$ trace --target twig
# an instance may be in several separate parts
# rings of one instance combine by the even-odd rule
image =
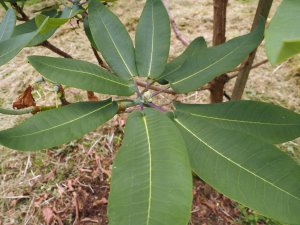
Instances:
[[[268,63],[269,61],[270,60],[266,59],[262,61],[253,65],[251,68],[251,70],[259,67],[264,64]],[[237,77],[239,73],[237,73],[233,75],[228,75],[230,80],[231,79],[232,79]],[[235,72],[243,69],[243,67],[238,67],[240,68],[237,68],[229,72]]]
[[[157,86],[155,86],[149,85],[148,89],[154,90],[156,91],[160,91],[163,89]],[[140,81],[136,81],[136,84],[139,86],[147,88],[145,87],[147,87],[147,83]],[[176,92],[169,90],[164,90],[163,93],[171,94],[172,95],[176,95]]]
[[[9,9],[7,5],[5,4],[4,0],[0,0],[1,5],[3,6],[6,11]]]
[[[47,48],[53,52],[54,52],[59,55],[65,58],[73,58],[72,56],[65,52],[53,45],[48,41],[44,41],[43,43],[39,44],[39,46],[42,46]]]
[[[30,198],[30,196],[0,196],[0,199],[19,199]]]
[[[214,0],[214,13],[213,34],[213,45],[215,46],[224,43],[226,40],[226,17],[228,0]],[[223,101],[223,97],[224,87],[226,83],[227,83],[229,79],[227,74],[222,74],[214,79],[209,83],[210,87],[210,98],[212,103],[218,103]]]
[[[239,71],[235,85],[233,90],[232,97],[233,100],[237,100],[241,99],[249,76],[255,56],[256,56],[257,48],[249,55],[249,56],[247,60],[245,61],[243,65],[243,69]],[[252,30],[255,29],[259,22],[261,15],[262,17],[267,18],[269,14],[273,1],[274,0],[260,0],[257,8],[255,17],[252,26]]]
[[[16,110],[12,109],[6,109],[0,108],[0,114],[11,115],[22,115],[32,113],[36,107],[30,107],[28,108]]]
[[[251,68],[252,69],[256,68],[260,66],[269,62],[269,61],[270,60],[266,59],[253,65]],[[238,67],[228,72],[238,72],[244,68],[245,67],[241,66],[239,67]]]
[[[27,218],[29,214],[29,212],[33,204],[34,200],[34,198],[33,198],[30,204],[25,217],[24,222],[25,220],[24,225],[27,225],[31,218],[30,216],[28,220]]]
[[[93,47],[92,46],[92,50],[97,60],[99,65],[109,71],[111,71],[111,70],[104,62],[100,56],[97,50]]]
[[[174,19],[174,18],[171,13],[169,9],[168,8],[168,0],[163,0],[163,2],[168,13],[170,20],[171,26],[175,34],[177,39],[180,40],[183,45],[187,46],[189,45],[189,41],[187,41],[185,37],[182,36],[184,35],[181,35],[179,30]]]
[[[22,8],[15,2],[16,3],[11,3],[12,7],[16,9],[15,10],[21,15],[21,20],[26,21],[30,20],[29,19],[29,18],[24,12]]]

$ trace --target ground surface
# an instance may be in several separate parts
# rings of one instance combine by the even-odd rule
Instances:
[[[79,140],[57,148],[36,153],[21,153],[0,147],[0,225],[19,224],[46,224],[45,215],[55,215],[51,224],[107,224],[106,211],[107,196],[109,189],[109,180],[112,160],[121,143],[123,132],[124,118],[115,118],[100,129],[87,135]],[[245,94],[243,99],[252,99],[275,103],[300,113],[300,87],[300,57],[296,57],[276,67],[266,64],[252,71]],[[276,224],[271,221],[263,219],[214,191],[198,179],[195,179],[194,202],[190,224]],[[24,49],[16,58],[0,68],[0,106],[9,108],[14,100],[29,84],[34,85],[41,95],[35,94],[38,104],[53,104],[54,97],[51,85],[38,86],[34,84],[39,75],[26,61],[26,56],[35,54],[44,55],[56,55],[47,49],[40,47]],[[199,36],[203,36],[211,46],[212,33],[212,0],[195,1],[191,0],[174,0],[169,2],[169,8],[174,17],[182,35],[190,41]],[[97,63],[81,28],[77,26],[76,21],[72,21],[59,30],[49,41],[60,47],[77,59],[86,60]],[[232,0],[229,5],[228,12],[228,39],[249,32],[258,0],[241,1]],[[144,1],[125,0],[119,0],[112,9],[121,18],[133,37],[135,29]],[[0,129],[9,128],[23,120],[28,116],[17,117],[0,115]],[[196,92],[189,96],[180,96],[180,100],[187,102],[208,102],[208,92]],[[173,33],[170,60],[179,54],[185,49],[182,43],[176,39]],[[282,145],[281,147],[299,159],[299,140]],[[67,95],[70,101],[87,99],[81,90],[67,89]],[[43,1],[37,6],[28,8],[27,13],[32,15],[33,11],[51,3],[53,1]],[[266,57],[262,46],[259,50],[256,62],[263,61]],[[231,94],[233,81],[226,86],[226,91]],[[162,102],[167,101],[165,96],[161,95],[158,100]],[[280,1],[275,1],[273,12]],[[104,99],[108,96],[98,95],[99,99]]]

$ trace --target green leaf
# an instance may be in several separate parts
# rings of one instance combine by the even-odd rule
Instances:
[[[87,37],[90,42],[91,46],[98,51],[99,51],[94,40],[89,26],[88,17],[85,17],[84,20],[84,30]]]
[[[26,21],[26,22],[16,26],[15,29],[13,36],[16,36],[21,35],[27,33],[33,32],[33,31],[37,30],[37,27],[35,23],[35,19],[30,19],[32,20]],[[36,35],[34,39],[26,46],[29,47],[35,46],[43,42],[48,39],[55,33],[56,29],[54,29],[44,34],[40,34]],[[57,14],[57,10],[53,9],[49,10],[46,10],[42,12],[42,16],[43,15],[51,17],[55,17]]]
[[[135,41],[136,45],[136,61],[138,72],[140,76],[155,78],[162,74],[165,68],[167,61],[169,52],[170,44],[170,23],[168,14],[161,0],[147,0],[147,1],[139,21],[137,28]]]
[[[37,36],[40,30],[47,22],[47,20],[46,19],[39,29],[30,33],[23,34],[9,39],[0,43],[0,66],[8,62],[13,58],[25,47]]]
[[[235,38],[223,44],[214,47],[203,49],[200,54],[196,54],[194,57],[189,60],[186,60],[182,66],[170,76],[167,77],[167,80],[171,83],[171,87],[178,93],[186,93],[197,89],[211,80],[216,77],[233,69],[241,63],[242,63],[247,56],[259,45],[263,38],[264,29],[264,25],[265,21],[262,17],[257,28],[249,34]]]
[[[116,74],[123,78],[128,79],[132,77],[137,75],[135,61],[134,49],[132,41],[125,27],[118,18],[110,10],[97,0],[89,0],[89,23],[92,35],[95,42],[98,48],[106,61]]]
[[[89,132],[95,129],[99,126],[113,117],[117,113],[118,107],[116,102],[112,102],[110,99],[102,102],[85,102],[77,103],[66,106],[60,108],[42,112],[34,116],[17,126],[8,130],[0,131],[0,144],[13,149],[27,151],[48,148],[63,144],[80,137]]]
[[[58,58],[39,56],[28,56],[29,61],[34,68],[44,76],[50,80],[56,82],[70,86],[86,90],[94,91],[99,93],[116,95],[129,96],[133,94],[135,90],[134,85],[116,76],[94,64],[88,62],[77,60],[72,59]]]
[[[136,225],[184,225],[188,223],[192,201],[192,180],[190,167],[185,146],[181,136],[176,127],[169,118],[162,114],[151,109],[146,109],[144,112],[136,111],[130,115],[127,121],[125,131],[125,136],[122,146],[117,155],[113,165],[111,186],[109,199],[108,212],[110,225],[121,225],[125,224]]]
[[[50,31],[59,27],[67,22],[68,22],[69,19],[67,18],[48,18],[47,16],[40,14],[35,17],[35,22],[38,28],[45,20],[46,19],[48,19],[48,21],[44,27],[40,30],[40,34],[45,34]]]
[[[261,102],[247,101],[231,101],[226,103],[214,104],[207,104],[199,105],[174,103],[177,110],[187,113],[192,117],[196,119],[199,118],[211,123],[214,125],[224,128],[235,130],[238,132],[243,132],[255,136],[273,144],[281,143],[292,140],[300,136],[300,115],[278,106]]]
[[[188,149],[190,161],[193,169],[199,177],[208,183],[220,192],[237,201],[255,210],[264,215],[289,224],[298,224],[300,220],[300,166],[288,156],[272,145],[257,138],[234,131],[220,128],[209,123],[204,119],[191,116],[177,111],[175,121],[181,131]]]
[[[190,44],[182,54],[169,63],[167,65],[163,73],[159,78],[160,79],[165,79],[169,76],[172,76],[172,74],[181,68],[185,61],[190,60],[192,60],[197,54],[201,54],[201,51],[206,48],[207,48],[207,45],[203,37],[198,37],[190,43]]]
[[[265,47],[268,58],[272,64],[280,63],[284,61],[288,58],[296,54],[300,53],[300,12],[300,6],[299,1],[289,0],[283,0],[281,4],[278,8],[275,15],[272,20],[266,32],[266,43]]]
[[[14,10],[9,8],[5,15],[3,19],[1,24],[0,25],[0,42],[7,40],[11,37],[14,31],[15,26],[16,22],[16,15]]]

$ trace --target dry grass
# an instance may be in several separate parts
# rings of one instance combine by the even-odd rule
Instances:
[[[57,148],[34,153],[16,152],[0,146],[0,224],[43,224],[43,209],[51,206],[54,213],[62,219],[65,224],[73,224],[74,220],[87,220],[78,224],[107,224],[105,220],[105,201],[107,197],[111,165],[114,155],[121,143],[123,124],[123,118],[117,117],[96,131],[89,134],[79,140]],[[300,113],[299,85],[300,57],[296,57],[275,68],[268,64],[262,66],[252,71],[246,89],[244,99],[252,99],[275,103]],[[25,49],[14,59],[0,69],[0,107],[10,107],[13,101],[24,89],[28,84],[34,84],[36,79],[40,76],[26,61],[26,57],[33,54],[46,55],[56,55],[47,49],[39,47]],[[204,36],[210,46],[212,37],[212,0],[199,1],[189,0],[175,0],[170,2],[170,9],[182,34],[190,41],[199,36]],[[87,60],[96,63],[86,37],[82,31],[82,26],[77,27],[75,20],[61,28],[49,41],[55,45],[60,47],[77,59]],[[229,6],[228,25],[228,39],[248,33],[258,0],[248,1],[243,1],[232,0]],[[144,1],[132,0],[125,1],[119,0],[112,9],[120,16],[133,38],[135,29]],[[40,104],[54,104],[53,87],[49,84],[39,86],[34,85],[42,96],[36,101]],[[188,95],[182,95],[178,98],[183,102],[198,103],[208,102],[208,92],[202,91]],[[8,128],[21,121],[28,116],[17,117],[0,115],[0,129]],[[184,50],[184,46],[172,34],[170,59],[174,58]],[[73,101],[86,99],[85,95],[81,90],[67,88],[66,92],[69,100]],[[300,159],[299,154],[299,140],[282,145],[286,150]],[[202,213],[214,209],[220,212],[220,208],[216,203],[208,202],[212,204],[201,209],[194,204],[194,213]],[[227,219],[209,212],[216,217],[210,223],[224,224],[228,223]],[[164,104],[170,101],[168,95],[159,95],[155,101]],[[260,46],[256,63],[266,58],[263,48]],[[228,203],[222,210],[233,210],[234,203]],[[226,91],[230,94],[232,90],[233,81],[226,86]],[[203,189],[202,183],[195,186],[195,193]],[[212,199],[218,199],[223,202],[222,197],[213,193]],[[48,4],[52,1],[44,1],[40,6]],[[98,95],[102,100],[108,96]],[[280,1],[275,1],[274,10]],[[195,219],[194,224],[203,224]],[[28,13],[32,13],[33,8],[29,8]],[[89,223],[87,218],[91,219]]]

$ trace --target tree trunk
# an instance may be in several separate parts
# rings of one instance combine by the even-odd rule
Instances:
[[[226,40],[226,12],[228,1],[229,0],[214,0],[214,14],[213,35],[213,46],[218,45],[224,43]],[[211,102],[214,103],[222,102],[223,100],[224,85],[228,82],[229,78],[227,74],[222,74],[222,75],[216,78],[211,82],[210,83],[210,87],[209,89],[211,93],[210,98],[211,96]]]

